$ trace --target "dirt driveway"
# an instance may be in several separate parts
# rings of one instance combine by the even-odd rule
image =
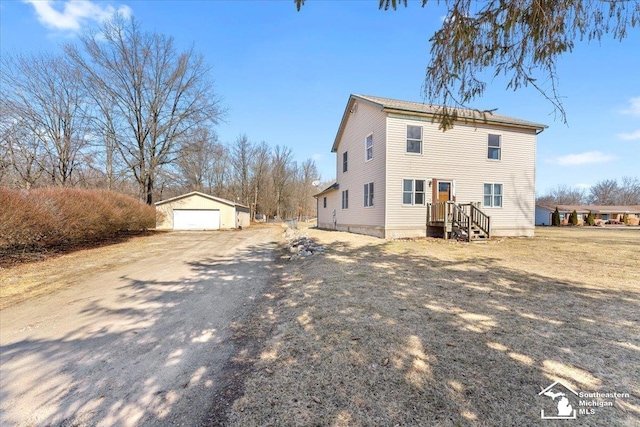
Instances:
[[[47,261],[47,279],[32,266],[0,272],[3,285],[21,280],[38,281],[55,281],[57,291],[0,311],[0,425],[192,425],[200,425],[210,413],[224,376],[223,367],[236,350],[230,339],[234,323],[243,319],[267,285],[273,272],[275,251],[282,229],[273,227],[259,227],[241,231],[210,233],[192,232],[163,234]]]

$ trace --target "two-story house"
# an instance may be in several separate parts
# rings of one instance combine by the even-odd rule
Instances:
[[[469,110],[458,110],[458,119],[452,129],[442,132],[435,116],[436,106],[361,95],[350,95],[331,151],[336,153],[336,182],[316,195],[319,228],[343,230],[386,238],[414,237],[439,234],[448,237],[528,236],[534,235],[536,136],[547,126],[529,121],[493,114],[483,116]]]

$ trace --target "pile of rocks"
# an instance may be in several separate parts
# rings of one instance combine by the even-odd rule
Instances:
[[[287,228],[285,231],[285,235],[291,255],[289,259],[292,260],[302,257],[307,257],[324,251],[324,247],[316,243],[305,234],[291,228]]]

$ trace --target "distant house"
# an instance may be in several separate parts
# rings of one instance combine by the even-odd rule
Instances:
[[[592,211],[596,224],[605,224],[607,221],[622,222],[626,213],[630,225],[637,225],[640,221],[640,206],[611,206],[589,205],[560,205],[556,206],[540,205],[536,205],[535,214],[535,224],[540,226],[551,225],[551,215],[557,207],[560,214],[561,224],[565,225],[569,223],[569,215],[575,210],[578,215],[578,224],[582,224],[586,222],[587,215]]]
[[[442,132],[434,118],[438,108],[431,105],[362,95],[350,95],[331,150],[336,154],[336,181],[316,195],[319,227],[372,235],[384,238],[398,238],[431,235],[472,237],[505,236],[533,236],[534,230],[536,136],[547,126],[529,121],[498,115],[488,115],[484,119],[472,111],[458,110],[458,119],[452,129]]]
[[[248,207],[225,199],[195,191],[155,203],[157,214],[156,230],[209,230],[242,228],[250,225],[250,212]]]

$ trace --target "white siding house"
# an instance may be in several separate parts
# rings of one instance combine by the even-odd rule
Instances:
[[[350,95],[332,150],[336,155],[336,183],[318,194],[318,227],[362,233],[385,238],[417,237],[427,235],[427,213],[432,220],[438,204],[449,210],[455,205],[472,217],[472,210],[490,217],[491,236],[530,236],[534,234],[536,136],[546,125],[498,115],[476,116],[470,111],[458,111],[459,119],[452,129],[442,132],[434,118],[438,108],[430,105],[361,95]]]

